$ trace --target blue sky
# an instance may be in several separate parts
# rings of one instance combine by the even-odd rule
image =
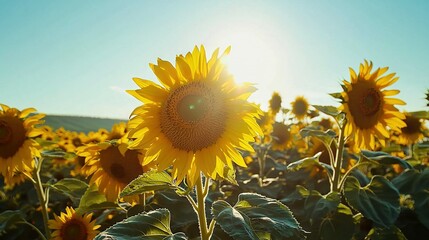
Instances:
[[[196,45],[204,44],[209,53],[218,47],[222,50],[231,45],[232,51],[226,60],[238,83],[246,81],[255,83],[258,89],[250,100],[259,103],[265,108],[273,91],[278,91],[283,98],[283,106],[288,108],[296,96],[303,95],[312,104],[339,106],[338,102],[327,94],[341,91],[340,83],[342,79],[349,79],[348,67],[357,68],[364,59],[372,60],[376,67],[390,66],[389,72],[396,72],[401,79],[390,88],[402,90],[398,97],[407,102],[407,106],[400,108],[407,111],[426,110],[425,92],[429,87],[429,14],[429,1],[390,1],[386,0],[370,1],[138,1],[60,1],[0,0],[0,102],[20,109],[34,106],[41,113],[119,118],[125,119],[141,103],[126,93],[125,89],[136,89],[132,76],[157,81],[147,64],[156,62],[157,57],[174,62],[175,55],[187,53]]]

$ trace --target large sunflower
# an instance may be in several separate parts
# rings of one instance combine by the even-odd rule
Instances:
[[[43,131],[34,127],[37,124],[41,124],[44,116],[43,114],[34,114],[30,116],[28,115],[36,111],[34,108],[28,108],[21,111],[15,108],[11,108],[5,105],[1,104],[2,109],[0,112],[0,174],[9,179],[6,181],[10,182],[14,182],[13,179],[17,172],[28,172],[32,170],[34,166],[33,156],[41,157],[38,150],[39,146],[36,141],[31,139],[43,133]]]
[[[116,202],[119,194],[125,186],[140,175],[149,170],[147,166],[142,166],[144,155],[142,151],[138,150],[130,150],[127,143],[103,142],[105,143],[93,144],[78,148],[78,155],[84,157],[85,157],[85,164],[81,169],[81,173],[87,176],[91,176],[90,183],[91,184],[95,183],[101,192],[105,195],[107,200],[111,202]]]
[[[249,143],[254,141],[256,134],[263,135],[255,119],[262,112],[255,104],[249,103],[246,98],[256,89],[249,84],[238,86],[234,83],[233,77],[227,72],[224,65],[218,57],[218,48],[207,62],[205,49],[202,45],[201,48],[195,47],[192,53],[176,56],[176,67],[169,62],[158,59],[158,65],[150,65],[162,86],[156,84],[151,81],[135,78],[133,79],[141,89],[127,91],[145,104],[133,110],[132,117],[129,123],[130,130],[129,137],[133,139],[132,148],[148,148],[144,162],[148,163],[153,161],[157,163],[160,170],[173,166],[172,171],[173,177],[180,183],[186,175],[189,185],[193,186],[202,172],[208,177],[215,179],[218,175],[223,176],[225,164],[232,169],[232,161],[243,167],[247,166],[237,149],[253,151]],[[228,47],[224,54],[230,52]]]
[[[101,226],[95,224],[95,220],[91,221],[93,213],[82,215],[76,213],[74,209],[70,207],[66,207],[66,213],[61,212],[60,216],[55,215],[55,220],[49,220],[48,223],[49,228],[54,231],[52,234],[52,240],[88,240],[93,239],[98,233],[97,229]]]
[[[297,96],[293,102],[291,102],[292,110],[292,112],[298,120],[302,120],[306,117],[308,113],[309,107],[308,101],[302,96]]]
[[[339,109],[346,114],[347,122],[345,129],[345,136],[354,136],[354,141],[358,148],[362,149],[374,149],[376,145],[376,138],[384,147],[386,138],[389,138],[389,133],[386,127],[388,126],[394,130],[400,131],[400,128],[407,126],[402,120],[406,117],[393,105],[403,105],[406,103],[399,99],[388,97],[398,94],[400,90],[382,90],[397,81],[398,77],[393,73],[383,76],[389,67],[379,68],[372,73],[371,72],[373,66],[372,62],[369,63],[365,60],[364,64],[360,64],[359,74],[356,74],[354,70],[350,67],[351,83],[343,79],[343,85],[344,92],[341,93],[342,103]]]

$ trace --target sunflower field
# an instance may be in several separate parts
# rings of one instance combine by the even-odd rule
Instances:
[[[33,108],[19,109],[1,104],[0,115],[0,239],[45,239],[68,240],[103,239],[371,239],[422,239],[429,234],[429,151],[428,110],[408,112],[398,110],[397,105],[405,105],[404,101],[395,97],[399,92],[393,85],[399,78],[386,67],[374,67],[373,62],[365,60],[357,69],[350,68],[350,77],[328,95],[338,100],[338,106],[324,106],[308,102],[305,96],[299,96],[286,107],[279,93],[273,92],[267,111],[247,99],[257,89],[250,83],[236,84],[221,58],[229,53],[229,49],[207,56],[203,45],[183,55],[177,55],[175,64],[161,59],[149,66],[157,77],[157,82],[135,77],[136,89],[126,91],[142,103],[131,114],[129,121],[117,123],[109,130],[101,128],[95,132],[76,132],[43,124],[45,115]],[[429,101],[429,91],[420,93]]]

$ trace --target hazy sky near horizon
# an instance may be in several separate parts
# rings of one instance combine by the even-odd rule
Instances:
[[[258,90],[251,96],[250,100],[261,104],[265,109],[273,91],[278,91],[283,99],[283,106],[288,108],[296,96],[304,96],[311,104],[339,106],[338,102],[327,94],[342,91],[340,84],[343,79],[349,79],[349,67],[357,69],[364,58],[373,61],[375,67],[390,66],[389,72],[396,72],[401,79],[389,88],[402,90],[398,96],[408,104],[400,109],[408,111],[427,110],[425,93],[429,86],[429,0],[411,1],[368,0],[358,1],[200,1],[114,1],[110,0],[86,1],[81,0],[65,1],[43,0],[36,1],[24,0],[18,1],[0,0],[0,103],[21,109],[34,106],[41,113],[116,118],[127,119],[132,110],[141,103],[125,92],[126,89],[137,89],[132,77],[156,80],[148,65],[156,62],[158,57],[174,62],[175,56],[192,50],[194,46],[204,44],[209,56],[216,47],[222,51],[229,46],[233,48],[226,61],[237,82],[254,82]]]

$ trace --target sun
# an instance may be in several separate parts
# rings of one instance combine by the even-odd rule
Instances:
[[[278,86],[279,81],[284,81],[282,78],[286,63],[284,57],[278,54],[278,50],[282,45],[278,37],[273,36],[273,32],[272,28],[262,28],[255,25],[242,25],[238,24],[236,25],[228,26],[228,28],[220,28],[216,34],[206,41],[207,49],[213,49],[221,46],[226,47],[231,46],[231,54],[224,57],[222,60],[228,70],[234,77],[234,81],[238,84],[245,82],[252,82],[258,90],[249,97],[249,101],[253,102],[262,103],[262,108],[267,109],[269,100],[273,91],[273,86]]]

